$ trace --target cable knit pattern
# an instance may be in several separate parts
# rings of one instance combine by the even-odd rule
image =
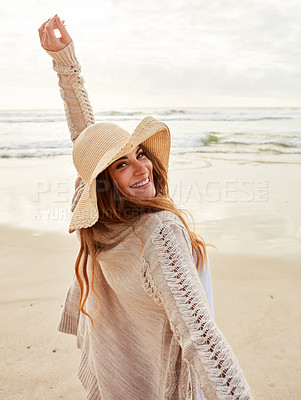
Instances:
[[[95,123],[93,112],[88,96],[87,92],[84,86],[84,80],[81,76],[81,67],[77,60],[74,50],[74,44],[72,42],[61,51],[55,52],[47,51],[53,59],[53,69],[56,71],[59,78],[59,85],[61,89],[61,96],[64,102],[65,107],[66,117],[71,135],[72,142],[74,142],[81,132],[88,126]]]
[[[93,111],[88,96],[87,92],[84,86],[84,79],[80,76],[81,68],[75,54],[73,41],[67,46],[62,50],[55,52],[45,50],[53,59],[53,68],[57,73],[59,79],[60,93],[64,103],[65,113],[71,137],[71,141],[74,142],[84,129],[88,126],[95,123]],[[79,175],[75,185],[75,192],[72,201],[71,211],[73,212],[81,195],[85,185]]]
[[[251,398],[250,392],[241,370],[230,347],[210,315],[204,296],[194,274],[195,267],[185,251],[185,257],[182,248],[190,250],[186,242],[184,230],[176,221],[163,223],[156,228],[144,251],[144,267],[151,269],[143,275],[152,277],[148,282],[153,288],[148,288],[146,293],[161,298],[172,327],[183,350],[184,359],[194,366],[199,378],[200,382],[207,382],[211,388],[206,391],[206,385],[202,386],[207,399],[226,399],[247,400]],[[188,400],[191,396],[189,386],[185,389]],[[156,264],[151,254],[155,254],[159,257]],[[200,371],[197,367],[201,362],[204,370]],[[183,377],[182,384],[187,384],[188,380]],[[188,368],[185,373],[190,373]]]

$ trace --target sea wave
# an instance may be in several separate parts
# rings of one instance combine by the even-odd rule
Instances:
[[[250,145],[250,146],[271,145],[289,148],[301,148],[301,136],[292,136],[270,139],[265,136],[261,138],[254,135],[251,136],[250,134],[246,133],[244,138],[242,133],[239,137],[235,137],[235,133],[226,134],[222,133],[215,132],[213,133],[207,133],[193,136],[189,137],[178,137],[172,139],[172,145],[175,147],[193,147],[204,146],[206,147],[219,145],[236,146],[240,146],[244,147]]]
[[[143,108],[145,109],[97,110],[95,114],[97,121],[123,121],[125,126],[136,125],[126,121],[133,120],[140,120],[147,115],[151,115],[163,121],[174,121],[169,124],[172,134],[172,152],[176,154],[183,152],[208,152],[243,153],[270,152],[288,154],[299,154],[301,150],[301,109],[292,108],[270,109],[237,109],[165,108]],[[13,110],[9,111],[0,111],[0,158],[47,157],[65,155],[71,155],[72,149],[72,144],[63,112],[59,110]],[[216,123],[216,121],[227,121],[224,123]],[[186,119],[190,122],[182,123]],[[265,119],[265,122],[256,122]]]
[[[0,149],[0,158],[30,158],[51,157],[55,156],[70,155],[71,157],[72,150],[69,148],[32,148],[28,149],[23,148],[25,149]]]
[[[118,110],[112,109],[96,110],[95,117],[97,121],[113,120],[112,121],[143,119],[144,116],[150,115],[166,121],[184,121],[188,120],[203,121],[242,121],[285,120],[300,119],[301,112],[300,108],[205,108],[143,108],[139,109],[124,109]],[[28,123],[43,122],[47,123],[64,122],[65,118],[63,111],[43,110],[33,110],[29,111],[19,110],[13,110],[11,111],[0,111],[0,123]]]

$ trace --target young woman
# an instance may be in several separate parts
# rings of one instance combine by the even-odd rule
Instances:
[[[69,233],[76,231],[80,241],[80,248],[75,267],[75,274],[67,295],[59,326],[60,331],[76,335],[81,357],[78,375],[87,392],[87,400],[170,400],[225,399],[251,400],[251,392],[232,350],[214,321],[211,298],[207,299],[203,286],[198,278],[198,268],[204,281],[209,278],[209,295],[211,284],[204,241],[189,229],[184,217],[174,204],[168,192],[167,174],[170,149],[170,132],[165,124],[150,117],[144,118],[131,135],[119,126],[111,123],[95,123],[92,110],[80,74],[80,67],[74,53],[73,43],[63,23],[56,16],[44,23],[39,30],[42,47],[52,56],[54,69],[58,75],[73,145],[73,161],[78,173],[72,207],[73,213]],[[57,39],[53,31],[58,28],[62,36]]]

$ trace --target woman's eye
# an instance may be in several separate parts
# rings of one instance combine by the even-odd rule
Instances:
[[[116,165],[116,169],[119,169],[125,167],[127,165],[126,162],[124,162],[124,161]],[[136,157],[137,157],[137,159],[141,158],[141,157],[145,156],[145,154],[142,150],[140,153],[138,153]]]
[[[121,168],[126,165],[126,163],[124,162],[121,163],[116,166],[116,170],[117,169]]]

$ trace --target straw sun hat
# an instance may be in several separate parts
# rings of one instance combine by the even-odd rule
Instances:
[[[69,228],[69,234],[78,229],[90,227],[96,223],[99,217],[97,204],[96,187],[96,179],[98,175],[112,163],[130,152],[141,143],[146,149],[160,160],[167,171],[170,151],[170,132],[168,126],[150,116],[143,119],[136,128],[132,135],[117,125],[112,123],[104,122],[91,125],[84,129],[75,142],[73,148],[73,162],[80,176],[85,184],[84,189],[74,211]]]

